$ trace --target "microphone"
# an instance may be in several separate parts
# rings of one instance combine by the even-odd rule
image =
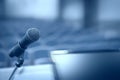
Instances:
[[[22,55],[30,44],[38,40],[40,36],[40,33],[38,29],[36,28],[31,28],[27,30],[25,35],[24,35],[23,39],[18,42],[10,51],[9,56],[12,57],[18,57]]]

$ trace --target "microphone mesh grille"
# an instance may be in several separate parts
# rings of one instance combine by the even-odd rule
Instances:
[[[30,39],[30,40],[35,41],[39,39],[40,35],[40,33],[38,29],[36,28],[31,28],[27,30],[27,34]]]

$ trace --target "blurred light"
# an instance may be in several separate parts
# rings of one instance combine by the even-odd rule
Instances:
[[[109,30],[107,31],[106,31],[104,35],[105,39],[110,39],[119,37],[118,36],[118,32],[114,30]]]
[[[55,51],[50,51],[50,53],[54,55],[55,54],[56,55],[67,54],[68,52],[68,50],[53,50]]]

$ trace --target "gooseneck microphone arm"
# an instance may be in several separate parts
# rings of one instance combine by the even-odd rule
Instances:
[[[13,80],[13,77],[17,69],[23,65],[24,61],[24,53],[28,46],[32,43],[38,40],[40,36],[39,30],[35,28],[31,28],[29,29],[28,29],[25,35],[22,40],[17,43],[10,51],[9,55],[12,59],[12,57],[17,57],[17,62],[15,64],[16,67],[15,67],[8,80]]]
[[[24,62],[24,59],[22,54],[18,59],[16,63],[15,62],[15,67],[8,80],[13,80],[14,78],[13,77],[18,68],[22,66]]]

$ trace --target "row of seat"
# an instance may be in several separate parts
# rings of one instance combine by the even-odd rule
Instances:
[[[5,51],[4,54],[7,55],[8,55],[9,50],[23,37],[25,33],[28,28],[35,27],[39,29],[40,31],[41,36],[39,40],[33,44],[32,44],[28,47],[33,50],[32,54],[34,57],[30,57],[29,60],[26,56],[25,64],[35,64],[39,63],[40,60],[38,60],[42,58],[40,57],[44,57],[44,59],[42,60],[50,60],[48,58],[46,59],[47,55],[50,51],[50,50],[63,49],[71,50],[78,49],[88,49],[105,48],[119,48],[120,46],[120,38],[119,36],[112,38],[106,38],[105,36],[98,32],[96,28],[84,29],[81,30],[81,26],[69,23],[70,24],[63,22],[50,22],[38,20],[24,19],[16,19],[18,20],[11,19],[13,20],[0,20],[0,51],[3,55],[3,50]],[[13,63],[14,63],[14,59],[10,61],[13,61],[12,62]],[[11,63],[6,63],[11,65]],[[34,55],[33,54],[34,52],[36,54]],[[30,55],[32,55],[31,54],[27,54]],[[35,55],[36,55],[37,55],[36,58]],[[38,56],[39,54],[41,56]],[[9,61],[10,60],[6,61],[9,62]],[[0,62],[2,62],[1,60]],[[9,66],[8,64],[7,66]],[[41,54],[42,53],[44,54]],[[33,58],[35,59],[32,59]],[[35,61],[37,62],[34,62]]]

